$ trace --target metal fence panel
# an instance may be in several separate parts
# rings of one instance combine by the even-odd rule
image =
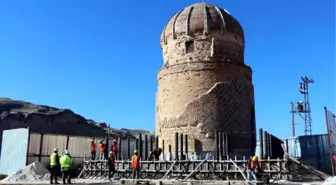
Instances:
[[[320,156],[324,155],[329,154],[328,147],[328,142],[327,135],[325,134],[321,135],[317,135],[305,136],[299,136],[298,139],[300,144],[301,152],[301,157],[309,157]]]
[[[297,137],[292,137],[294,138],[284,139],[284,144],[285,142],[286,147],[288,147],[288,154],[293,157],[297,158],[301,157],[301,148],[300,143]]]
[[[59,152],[61,155],[66,148],[67,136],[51,135],[46,135],[46,133],[43,137],[42,148],[42,156],[49,155],[53,152],[54,148],[58,148]]]
[[[29,145],[28,154],[33,155],[39,155],[40,149],[40,144],[41,146],[40,140],[41,142],[41,134],[35,133],[30,133],[29,140]]]
[[[90,140],[92,140],[88,137],[70,137],[69,140],[68,146],[68,150],[70,151],[72,156],[77,157],[88,157],[90,154]]]
[[[5,130],[3,133],[2,146],[2,150],[0,162],[0,174],[11,174],[25,167],[26,165],[28,140],[29,130],[24,128],[19,129]]]

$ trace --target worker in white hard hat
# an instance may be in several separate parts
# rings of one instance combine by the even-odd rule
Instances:
[[[60,162],[58,153],[58,149],[56,147],[53,152],[50,156],[49,160],[50,172],[51,173],[50,178],[50,184],[53,184],[53,179],[55,182],[55,184],[58,184],[57,179],[57,177],[59,173]]]
[[[64,184],[66,184],[66,179],[68,184],[71,184],[71,177],[70,173],[71,173],[72,162],[72,158],[69,151],[67,150],[65,150],[63,155],[61,156],[60,161],[62,176],[63,185]]]

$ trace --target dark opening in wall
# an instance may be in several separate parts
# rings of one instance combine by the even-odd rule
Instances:
[[[185,43],[185,47],[186,53],[189,53],[194,52],[194,41],[188,41]]]

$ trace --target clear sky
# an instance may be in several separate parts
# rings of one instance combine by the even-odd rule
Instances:
[[[1,0],[0,5],[0,59],[1,63],[0,82],[0,96],[71,109],[89,119],[108,123],[114,128],[139,128],[153,130],[155,123],[155,94],[157,89],[156,74],[163,63],[159,40],[162,29],[172,15],[184,7],[200,1],[186,0],[155,1],[121,0]],[[323,106],[326,106],[335,112],[335,0],[283,0],[279,1],[261,0],[211,0],[207,1],[226,9],[239,20],[245,30],[246,44],[245,63],[253,67],[253,79],[255,88],[257,128],[261,127],[280,137],[291,136],[291,127],[290,102],[302,99],[297,89],[302,74],[314,78],[316,84],[310,85],[313,125],[313,133],[324,133],[326,129]],[[303,134],[303,122],[298,117],[297,133]]]

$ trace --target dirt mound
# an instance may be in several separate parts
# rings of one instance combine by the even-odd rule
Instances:
[[[40,162],[35,162],[30,164],[24,168],[11,175],[10,175],[1,181],[0,181],[1,183],[6,182],[13,182],[32,181],[41,181],[46,180],[46,176],[48,176],[49,172]]]

